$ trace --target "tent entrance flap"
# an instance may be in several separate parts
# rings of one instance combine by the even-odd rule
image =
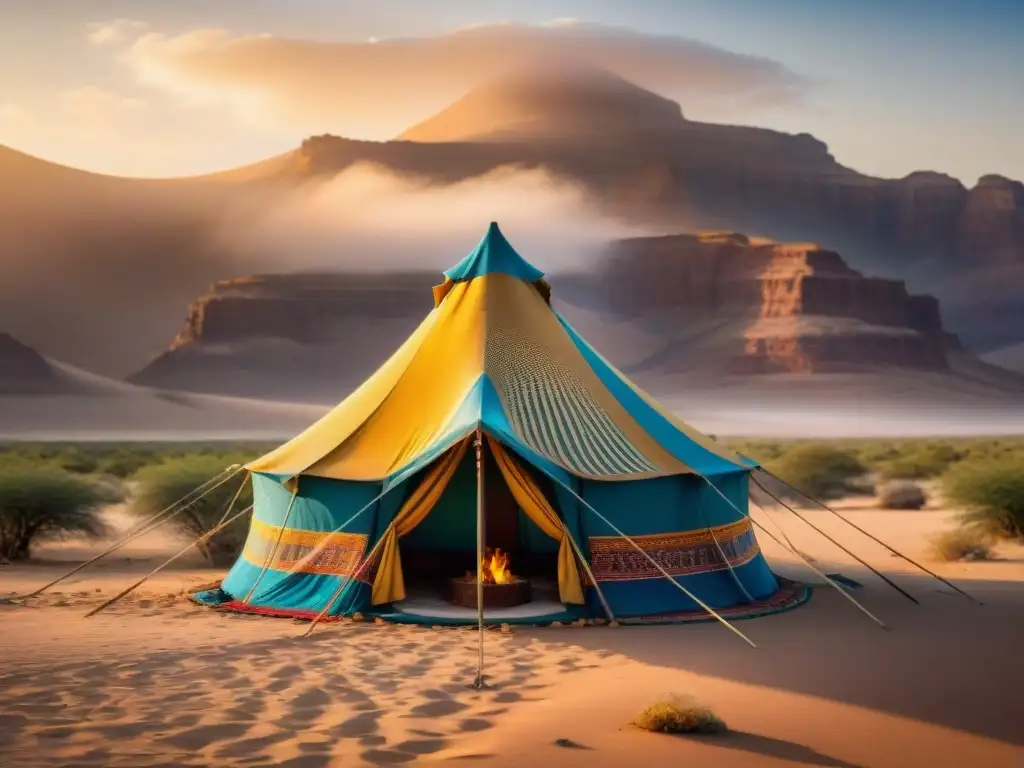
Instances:
[[[476,551],[476,468],[466,439],[448,451],[420,476],[416,487],[382,535],[379,560],[371,598],[372,605],[378,606],[445,591],[450,579],[475,571]],[[585,605],[579,567],[567,529],[536,479],[518,456],[506,450],[498,441],[488,436],[483,447],[487,451],[484,506],[487,548],[510,554],[514,576],[536,580],[537,587],[554,598],[565,605]]]
[[[406,594],[398,541],[400,537],[407,535],[424,520],[441,497],[466,453],[469,441],[465,438],[442,456],[429,471],[419,485],[402,506],[384,533],[379,564],[373,585],[371,603],[377,605],[402,600]]]

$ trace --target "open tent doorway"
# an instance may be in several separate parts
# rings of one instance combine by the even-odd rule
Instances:
[[[485,603],[485,618],[489,621],[503,621],[574,618],[577,612],[562,602],[558,588],[560,541],[545,532],[519,503],[501,467],[501,459],[514,462],[556,515],[558,507],[551,481],[520,458],[488,440],[481,441],[482,472],[478,474],[476,451],[471,447],[463,455],[440,496],[423,520],[398,540],[406,596],[382,613],[393,620],[468,623],[477,621],[475,593],[478,554],[478,484],[482,481],[483,493],[479,500],[482,505],[485,551],[485,579],[490,597]],[[432,468],[427,467],[408,482],[407,497],[429,477]],[[514,584],[519,588],[501,589],[508,596],[493,603],[494,587]]]

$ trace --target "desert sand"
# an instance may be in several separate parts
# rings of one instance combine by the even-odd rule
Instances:
[[[810,603],[793,611],[740,623],[759,648],[751,649],[717,623],[659,627],[551,627],[486,632],[487,690],[472,691],[477,636],[473,630],[421,628],[346,622],[319,626],[311,638],[299,638],[306,625],[286,620],[225,614],[193,606],[181,594],[221,576],[193,557],[160,574],[127,600],[88,620],[86,609],[131,583],[182,544],[169,534],[150,534],[24,606],[0,605],[0,764],[7,766],[354,766],[432,762],[502,766],[712,765],[717,766],[1019,766],[1024,764],[1024,664],[1019,650],[1024,631],[1024,548],[1005,547],[995,561],[928,565],[986,603],[979,608],[858,535],[824,512],[808,512],[812,519],[920,598],[920,607],[909,602],[786,512],[753,513],[775,532],[775,522],[826,572],[838,571],[865,584],[853,594],[891,627],[883,631],[828,586],[816,588]],[[733,731],[724,736],[680,737],[647,734],[628,725],[634,714],[666,692],[688,694],[713,707]],[[923,558],[929,536],[950,526],[952,511],[886,512],[871,508],[869,499],[842,504],[852,519],[915,558]],[[0,596],[36,588],[103,545],[68,541],[38,550],[39,563],[0,566]],[[762,535],[762,548],[779,573],[813,583],[821,580]]]

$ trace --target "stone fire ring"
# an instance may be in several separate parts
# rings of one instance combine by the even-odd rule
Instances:
[[[532,597],[531,583],[526,578],[514,577],[510,582],[499,584],[485,583],[483,589],[483,608],[488,609],[494,609],[514,607],[531,601]],[[449,580],[450,592],[449,602],[459,606],[473,609],[477,609],[477,581],[471,577],[458,577]]]

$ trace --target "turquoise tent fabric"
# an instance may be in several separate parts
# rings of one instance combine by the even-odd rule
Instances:
[[[487,232],[475,249],[453,267],[444,273],[445,277],[454,282],[464,281],[492,273],[507,274],[521,279],[529,283],[533,283],[543,278],[544,273],[525,260],[510,244],[498,227],[497,223],[492,222]]]

